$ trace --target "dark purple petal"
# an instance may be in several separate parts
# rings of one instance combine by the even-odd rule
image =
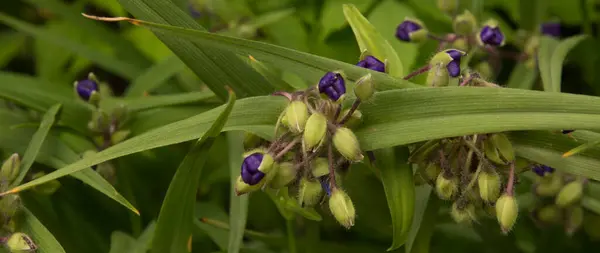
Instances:
[[[90,97],[94,91],[98,91],[98,86],[96,82],[92,80],[87,79],[85,80],[79,81],[76,86],[76,90],[79,96],[83,99],[87,101],[88,101]]]
[[[264,176],[264,173],[258,170],[262,162],[263,158],[263,153],[253,153],[245,158],[242,164],[241,171],[241,175],[242,179],[246,184],[253,185],[257,184]]]
[[[264,178],[265,174],[262,172],[258,171],[256,174],[252,175],[252,179],[247,184],[251,185],[255,185],[257,184]]]
[[[463,56],[462,53],[457,50],[451,49],[450,49],[446,51],[449,56],[454,60],[461,60],[459,59]]]
[[[241,175],[243,181],[247,183],[252,181],[252,174],[247,170],[242,170]]]
[[[541,33],[545,35],[556,37],[560,37],[561,33],[561,27],[560,23],[549,22],[547,23],[543,23],[541,26]]]
[[[423,28],[418,24],[412,21],[406,20],[405,19],[397,28],[396,33],[396,37],[401,40],[404,41],[409,42],[410,40],[410,35],[411,33],[419,30]]]
[[[385,64],[376,58],[372,56],[366,56],[364,60],[358,62],[357,65],[357,66],[381,72],[385,72]]]
[[[544,176],[547,174],[550,174],[554,172],[555,170],[554,168],[544,165],[539,165],[534,167],[533,166],[532,171],[535,173],[539,176],[543,177]]]
[[[324,190],[329,197],[331,194],[330,184],[329,181],[328,176],[321,176],[319,179],[321,185],[323,190]]]
[[[561,132],[564,134],[568,134],[573,132],[576,130],[562,130]]]
[[[318,85],[318,89],[320,93],[323,93],[332,100],[337,101],[342,95],[346,93],[345,81],[342,76],[338,73],[328,72],[321,78]]]
[[[460,59],[459,59],[451,61],[447,66],[447,69],[450,77],[456,77],[460,75]]]
[[[188,4],[188,11],[189,11],[191,16],[194,18],[198,18],[202,16],[202,13],[197,10],[194,5],[195,4],[189,3]]]
[[[484,44],[492,45],[493,46],[497,46],[501,45],[504,39],[504,36],[499,27],[495,27],[493,28],[489,26],[484,26],[481,31],[479,35],[481,40]]]

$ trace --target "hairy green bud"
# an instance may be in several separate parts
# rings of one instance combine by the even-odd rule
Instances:
[[[481,199],[486,202],[491,203],[495,201],[499,197],[501,184],[500,180],[500,176],[495,172],[489,172],[483,171],[478,178],[478,186]]]
[[[0,176],[2,180],[6,180],[7,182],[11,182],[17,178],[19,174],[20,170],[21,161],[19,155],[16,153],[14,153],[4,162],[1,168],[0,175]]]
[[[354,89],[355,96],[361,101],[367,101],[372,97],[375,92],[374,84],[373,83],[372,76],[370,73],[362,77],[357,81],[355,86]]]
[[[543,197],[547,197],[556,196],[559,192],[561,189],[563,185],[563,181],[561,176],[556,173],[552,173],[554,174],[548,175],[544,178],[541,179],[539,183],[537,183],[534,189],[536,194]]]
[[[247,184],[243,181],[241,176],[238,176],[238,177],[235,184],[235,192],[237,196],[240,196],[245,194],[248,193],[259,190],[264,185],[264,181],[255,185],[251,185]]]
[[[37,247],[33,242],[33,241],[28,235],[23,233],[17,232],[18,233],[13,233],[9,238],[6,243],[6,245],[9,249],[11,253],[21,253],[32,252],[37,249]]]
[[[499,153],[505,161],[510,162],[514,161],[515,159],[514,150],[511,143],[505,134],[500,133],[496,133],[491,136],[491,141],[495,147],[496,148],[497,148]]]
[[[330,174],[329,173],[329,161],[327,158],[319,157],[312,162],[312,175],[316,178]]]
[[[333,137],[333,144],[340,154],[350,161],[361,161],[363,158],[360,148],[358,140],[354,133],[348,128],[344,127],[340,127],[335,130]]]
[[[311,150],[316,147],[318,147],[322,144],[324,140],[326,135],[327,125],[327,119],[322,113],[316,112],[309,117],[306,123],[306,127],[303,136],[304,148],[307,150]]]
[[[440,64],[436,64],[431,66],[433,67],[428,71],[426,81],[426,85],[432,87],[440,87],[447,86],[449,83],[450,78],[448,72],[445,67],[444,67]]]
[[[477,27],[477,20],[473,14],[467,10],[466,10],[461,14],[456,16],[456,17],[453,22],[453,28],[456,34],[467,36],[471,35],[476,29]]]
[[[554,224],[558,222],[562,219],[562,212],[560,208],[555,205],[548,205],[540,208],[535,211],[535,217],[540,221],[549,224]]]
[[[564,208],[573,204],[581,199],[583,192],[583,186],[582,182],[577,180],[569,183],[564,186],[560,191],[556,197],[555,202],[557,206]]]
[[[317,181],[313,180],[309,180],[303,177],[300,181],[300,186],[298,194],[298,199],[300,206],[312,206],[318,203],[322,195],[323,191],[321,184]]]
[[[584,218],[584,212],[582,207],[580,206],[573,206],[567,213],[567,221],[565,225],[567,234],[572,235],[582,226]]]
[[[329,207],[331,212],[335,218],[340,224],[346,228],[353,227],[356,214],[355,213],[355,209],[352,202],[350,198],[343,190],[337,189],[333,189],[331,196],[329,200]]]
[[[507,194],[503,194],[503,195],[499,197],[495,204],[496,208],[496,216],[499,224],[501,228],[504,233],[508,233],[512,228],[516,222],[518,215],[518,204],[515,198],[511,195]]]
[[[453,14],[457,11],[459,4],[459,0],[437,0],[437,7],[442,11],[448,14]]]
[[[451,46],[452,45],[451,47],[462,51],[467,51],[469,50],[469,46],[467,40],[464,38],[457,38],[452,42]]]
[[[277,165],[277,170],[268,174],[267,177],[269,177],[269,175],[273,175],[272,180],[269,180],[269,186],[274,189],[278,189],[286,186],[292,182],[296,178],[297,172],[292,163],[288,162],[284,162]]]
[[[435,187],[436,185],[436,192],[439,197],[444,200],[449,200],[453,198],[456,194],[458,191],[458,178],[453,176],[448,178],[444,175],[444,171],[437,176]]]
[[[301,133],[304,129],[309,115],[307,105],[302,101],[292,101],[286,109],[286,113],[285,122],[290,131],[297,133]]]
[[[0,200],[0,213],[4,214],[5,216],[10,217],[14,216],[21,206],[21,200],[18,194],[11,194],[9,195],[3,196]]]
[[[470,223],[475,220],[475,207],[472,203],[460,204],[459,205],[458,201],[453,203],[452,208],[450,213],[452,218],[453,218],[456,223]]]

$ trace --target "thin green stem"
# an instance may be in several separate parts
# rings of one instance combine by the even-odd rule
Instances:
[[[292,219],[287,219],[286,222],[286,226],[288,243],[289,253],[295,253],[297,252],[295,235],[294,230],[294,220]]]

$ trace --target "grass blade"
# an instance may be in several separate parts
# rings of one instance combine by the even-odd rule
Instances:
[[[215,139],[220,133],[228,118],[233,108],[236,98],[234,93],[230,92],[230,98],[225,108],[221,110],[219,115],[209,128],[192,147],[179,166],[170,184],[161,208],[156,226],[156,230],[152,244],[152,252],[162,253],[167,252],[177,253],[182,252],[191,252],[191,248],[188,248],[188,242],[191,238],[194,216],[195,198],[202,169],[208,158],[207,155],[213,144]]]
[[[24,154],[22,159],[22,163],[18,177],[12,182],[11,187],[15,187],[21,183],[27,174],[30,168],[33,164],[50,130],[61,107],[61,104],[56,104],[48,109],[48,111],[44,115],[38,129],[33,136]]]
[[[366,51],[373,56],[382,61],[387,61],[387,67],[390,75],[394,77],[403,77],[403,68],[402,63],[396,52],[392,46],[361,13],[353,4],[346,4],[342,6],[344,14],[347,21],[350,25],[354,33],[360,49],[362,52]]]
[[[537,77],[536,70],[528,69],[526,65],[522,63],[518,63],[515,67],[512,72],[507,83],[507,88],[515,88],[522,89],[531,90],[534,84]]]
[[[185,65],[176,55],[172,55],[148,68],[131,82],[128,88],[125,93],[126,97],[140,96],[144,94],[144,92],[150,92],[161,85],[165,82],[171,77],[177,73],[185,69]]]
[[[173,106],[187,104],[191,104],[200,102],[211,99],[216,98],[215,94],[211,92],[189,92],[191,93],[186,93],[170,95],[163,95],[153,96],[138,98],[128,98],[123,100],[123,103],[127,105],[127,108],[133,112],[145,110],[162,107]]]
[[[596,140],[594,140],[581,145],[566,152],[561,156],[566,157],[564,158],[571,156],[584,152],[589,149],[594,148],[600,147],[600,139]]]
[[[547,91],[556,92],[560,92],[560,87],[554,87],[553,85],[551,72],[551,65],[552,55],[555,49],[559,42],[555,39],[551,37],[545,36],[541,36],[540,41],[540,45],[537,54],[537,63],[542,81],[544,90]]]
[[[552,55],[550,66],[550,74],[551,78],[552,86],[555,91],[559,92],[561,88],[561,80],[563,63],[568,53],[577,45],[582,41],[587,38],[587,35],[578,35],[566,39],[560,42],[556,47]]]
[[[586,196],[582,198],[582,206],[588,210],[600,215],[600,201],[592,197]]]
[[[18,221],[19,223],[20,231],[30,236],[38,248],[35,252],[42,253],[60,253],[65,251],[60,244],[52,234],[27,208],[23,207]]]
[[[430,243],[434,230],[440,206],[442,201],[435,196],[431,195],[426,202],[426,206],[421,217],[420,225],[416,228],[417,230],[415,236],[412,240],[412,244],[407,242],[406,253],[429,253]]]
[[[242,245],[242,241],[244,234],[247,218],[249,195],[247,194],[238,197],[235,193],[235,183],[239,174],[242,161],[242,153],[244,152],[243,141],[243,135],[238,132],[232,132],[227,134],[228,139],[230,172],[230,203],[229,224],[230,228],[227,252],[234,253],[238,253]]]

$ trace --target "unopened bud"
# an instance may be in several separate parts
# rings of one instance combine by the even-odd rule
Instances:
[[[296,101],[291,102],[286,109],[286,120],[287,126],[292,132],[297,133],[301,133],[304,129],[309,115],[307,105],[302,101]]]
[[[458,189],[458,178],[453,176],[446,178],[445,173],[443,172],[438,175],[438,176],[436,180],[436,192],[440,198],[441,199],[446,200],[450,200],[457,193]]]
[[[273,177],[271,181],[270,179],[269,186],[274,189],[278,189],[286,186],[292,182],[296,177],[296,169],[295,169],[293,164],[289,162],[284,162],[279,164],[277,170],[273,173],[272,171]]]
[[[1,213],[8,217],[13,217],[19,209],[21,206],[21,200],[18,194],[11,194],[9,195],[3,196],[0,200],[0,213]]]
[[[500,133],[496,133],[491,136],[491,141],[496,148],[497,148],[499,153],[506,162],[511,162],[515,160],[514,150],[511,143],[505,134]]]
[[[459,1],[457,0],[437,0],[437,7],[442,11],[448,14],[453,14],[457,11],[459,3]]]
[[[112,145],[117,144],[123,141],[128,137],[131,132],[132,131],[126,130],[121,130],[117,131],[111,135],[111,143],[114,144]]]
[[[468,51],[469,49],[468,43],[466,39],[464,38],[457,38],[452,42],[451,47],[462,51]]]
[[[427,181],[431,182],[435,181],[440,174],[441,170],[441,168],[438,164],[434,163],[429,163],[425,169],[424,170],[424,175]]]
[[[495,204],[496,208],[496,216],[499,224],[501,228],[504,233],[508,233],[512,228],[516,222],[518,215],[518,204],[515,198],[511,195],[507,194],[503,194],[503,195],[499,197]]]
[[[311,115],[306,122],[306,126],[305,130],[303,134],[304,148],[307,150],[312,150],[313,148],[321,146],[325,138],[327,127],[327,119],[322,113],[316,112]]]
[[[370,99],[373,95],[375,91],[375,90],[371,74],[370,73],[362,77],[357,81],[355,86],[354,89],[355,96],[361,101],[366,101]]]
[[[458,201],[457,201],[453,203],[452,208],[450,213],[452,218],[453,218],[456,223],[470,223],[475,220],[475,208],[473,204],[469,203],[463,204]]]
[[[404,21],[397,27],[396,32],[396,37],[401,40],[407,42],[421,42],[427,39],[428,31],[424,24],[420,20],[406,17]]]
[[[560,175],[552,174],[548,175],[547,175],[535,185],[535,193],[539,196],[545,197],[549,197],[556,196],[559,192],[561,189],[563,185],[562,179]]]
[[[346,228],[351,228],[354,224],[356,214],[355,213],[355,209],[352,202],[350,198],[343,190],[337,189],[333,189],[331,196],[329,200],[329,207],[331,212],[335,218],[340,224]]]
[[[17,232],[18,233],[13,233],[9,238],[6,243],[6,245],[9,249],[11,253],[20,253],[31,252],[37,249],[37,246],[34,244],[32,239],[27,235],[23,233]]]
[[[241,175],[244,182],[251,185],[255,185],[265,181],[263,181],[266,174],[267,174],[273,169],[274,165],[274,158],[268,153],[261,149],[256,149],[243,154],[244,159],[242,163],[241,170]]]
[[[531,36],[526,42],[524,48],[524,53],[530,56],[534,56],[536,53],[539,47],[540,43],[540,37],[535,35],[533,36]]]
[[[554,224],[560,221],[562,217],[562,212],[558,206],[554,205],[548,205],[542,207],[535,211],[535,216],[538,220],[547,224]]]
[[[313,161],[311,169],[312,169],[312,175],[316,178],[318,178],[329,174],[329,160],[326,158],[318,157]]]
[[[461,14],[456,16],[456,17],[453,22],[453,28],[456,34],[461,35],[468,36],[472,34],[475,30],[477,26],[477,20],[473,14],[467,10],[466,10]]]
[[[494,202],[499,197],[501,184],[499,175],[495,172],[487,172],[485,171],[479,174],[478,181],[478,185],[481,199],[489,203]]]
[[[574,206],[568,211],[567,216],[567,221],[565,225],[566,231],[569,236],[573,235],[578,229],[582,226],[584,217],[584,212],[581,206]]]
[[[12,182],[15,178],[16,179],[20,171],[21,160],[18,154],[14,153],[4,162],[1,168],[0,175],[0,179],[8,182]]]
[[[443,87],[448,85],[449,83],[449,76],[447,70],[439,64],[438,65],[434,65],[428,72],[426,80],[426,85],[432,87]]]
[[[318,203],[322,195],[323,191],[322,187],[320,182],[316,180],[309,180],[303,177],[300,181],[300,188],[298,194],[298,199],[300,206],[312,206]]]
[[[564,186],[560,191],[557,196],[555,200],[556,205],[560,207],[564,208],[573,204],[581,199],[583,192],[583,185],[581,181],[577,180],[569,183]]]
[[[485,157],[491,161],[497,164],[501,164],[504,165],[505,163],[500,157],[498,150],[492,141],[490,137],[484,141],[483,146]]]
[[[491,78],[493,74],[492,68],[488,62],[483,61],[474,66],[475,71],[482,77],[485,78]]]
[[[243,181],[241,176],[239,176],[236,181],[235,188],[235,192],[237,196],[240,196],[244,194],[259,190],[262,186],[264,184],[260,184],[250,185],[248,184]]]
[[[61,185],[59,181],[55,179],[54,179],[43,184],[34,186],[32,190],[43,195],[51,195],[59,189]],[[45,173],[43,172],[37,172],[32,176],[32,180],[34,180],[41,177],[45,175]]]
[[[361,123],[362,119],[362,114],[359,110],[355,110],[350,117],[346,122],[344,125],[349,128],[352,128],[357,126]],[[337,120],[340,121],[343,117],[349,113],[350,109],[344,109],[340,114]]]
[[[360,148],[358,140],[354,133],[349,128],[343,127],[338,127],[335,131],[333,138],[333,144],[340,154],[350,161],[361,161],[363,158]]]

